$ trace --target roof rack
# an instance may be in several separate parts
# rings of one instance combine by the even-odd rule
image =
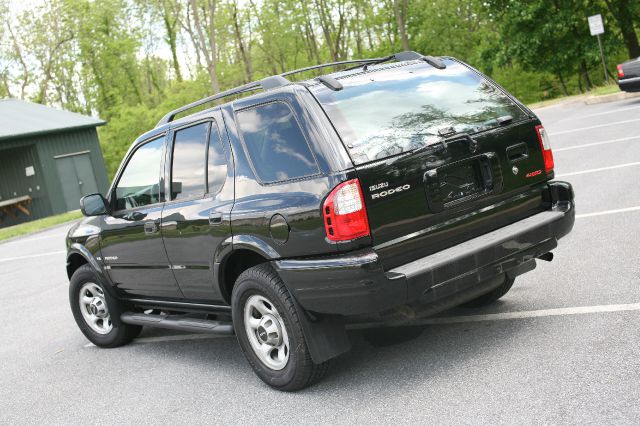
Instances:
[[[226,97],[240,94],[259,89],[267,90],[290,84],[290,81],[280,75],[276,75],[227,90],[191,103],[167,113],[158,123],[156,127],[170,122],[174,120],[176,115],[180,113],[213,101]]]
[[[311,66],[291,71],[286,72],[279,75],[284,77],[295,74],[300,73],[307,71],[328,67],[341,65],[356,64],[361,64],[368,63],[374,61],[384,59],[382,58],[372,58],[368,59],[364,59],[341,61],[328,63]]]
[[[357,64],[364,65],[365,70],[368,65],[372,65],[394,60],[400,62],[420,59],[428,63],[438,69],[443,69],[447,67],[440,58],[431,56],[425,56],[413,51],[404,51],[386,57],[341,61],[311,66],[268,77],[261,80],[242,85],[199,100],[179,108],[168,113],[159,121],[156,127],[170,122],[174,120],[177,114],[213,101],[226,97],[240,94],[259,89],[268,90],[287,85],[292,83],[286,77],[292,75],[312,70],[341,65]],[[342,85],[334,79],[326,78],[322,79],[318,78],[320,82],[333,90],[338,90],[342,89]],[[348,68],[353,69],[358,67]]]

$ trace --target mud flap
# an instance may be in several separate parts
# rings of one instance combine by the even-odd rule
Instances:
[[[327,319],[317,320],[312,320],[309,315],[300,305],[294,297],[293,300],[300,320],[311,357],[314,363],[320,364],[347,352],[352,348],[343,323]]]

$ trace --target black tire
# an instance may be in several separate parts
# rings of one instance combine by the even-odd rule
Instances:
[[[125,310],[125,306],[119,301],[108,294],[104,289],[91,266],[86,264],[77,269],[71,277],[69,289],[69,299],[72,312],[75,320],[78,326],[87,339],[97,346],[105,348],[112,348],[124,345],[128,343],[140,334],[142,327],[133,325],[123,324],[118,320],[111,322],[112,329],[107,334],[101,334],[93,330],[84,317],[81,311],[80,300],[80,292],[86,284],[92,283],[101,289],[104,295],[104,301],[107,306],[111,318],[118,317]]]
[[[232,292],[232,313],[235,332],[242,351],[256,374],[268,385],[276,389],[284,391],[295,391],[306,387],[320,380],[327,373],[329,362],[316,364],[312,361],[300,321],[301,313],[297,312],[291,296],[278,274],[267,264],[262,264],[245,270],[238,278]],[[254,295],[261,296],[267,299],[275,308],[286,330],[289,342],[288,360],[285,366],[280,370],[272,369],[258,357],[249,340],[248,332],[245,327],[245,305],[249,298]]]
[[[506,294],[510,290],[514,283],[515,278],[510,278],[503,274],[501,278],[499,277],[495,279],[501,279],[502,283],[498,287],[491,291],[477,298],[463,304],[462,306],[472,308],[485,306],[495,302]]]

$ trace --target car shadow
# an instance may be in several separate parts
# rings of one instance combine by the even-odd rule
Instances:
[[[375,327],[363,330],[352,330],[348,332],[352,345],[352,350],[332,360],[332,367],[325,379],[313,386],[300,392],[321,395],[342,388],[361,390],[384,387],[392,383],[403,385],[416,381],[428,381],[452,371],[462,365],[467,365],[470,359],[484,355],[485,350],[491,354],[499,352],[502,346],[510,344],[523,327],[530,327],[532,323],[525,321],[478,321],[480,322],[428,325],[406,325],[394,327]],[[171,358],[188,364],[199,380],[203,380],[202,373],[208,371],[214,376],[222,370],[225,376],[251,387],[269,389],[252,372],[234,337],[227,337],[155,342],[151,344],[134,344],[136,351],[160,351]],[[457,308],[446,312],[440,316],[451,316],[452,312],[470,315],[486,313],[491,307],[474,309]],[[141,337],[183,336],[173,331],[155,329],[145,330]],[[213,371],[212,364],[217,372]]]

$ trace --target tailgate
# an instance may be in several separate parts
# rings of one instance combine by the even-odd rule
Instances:
[[[540,124],[537,118],[520,106],[503,91],[474,70],[458,61],[446,59],[446,69],[437,69],[421,61],[404,66],[382,67],[342,79],[343,90],[336,91],[320,88],[312,90],[332,121],[351,155],[363,191],[374,247],[387,270],[530,216],[543,209],[542,191],[548,178],[536,126]]]
[[[446,152],[441,146],[433,146],[420,153],[403,155],[384,161],[371,163],[357,167],[357,172],[362,185],[374,245],[385,266],[391,268],[451,246],[536,213],[543,209],[542,191],[545,185],[538,185],[547,179],[534,121],[528,121],[473,137],[477,147],[475,152],[471,152],[468,139],[462,138],[448,142]]]

